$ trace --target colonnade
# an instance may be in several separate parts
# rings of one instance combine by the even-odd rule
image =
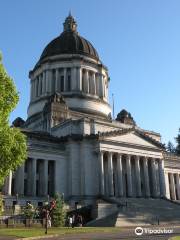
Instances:
[[[26,196],[42,196],[53,195],[55,190],[54,188],[55,180],[55,161],[50,161],[42,159],[30,158],[28,158],[25,163],[25,164],[18,168],[14,174],[13,175],[11,171],[6,181],[5,186],[5,194],[10,195],[15,195],[17,194],[21,196],[23,195]]]
[[[99,155],[100,165],[100,191],[101,195],[109,196],[126,197],[152,197],[156,198],[165,196],[164,166],[163,159],[157,159],[149,157],[145,157],[134,155],[127,155],[119,153],[105,152],[101,151]]]
[[[165,173],[166,189],[167,189],[166,192],[167,197],[172,200],[180,200],[180,174],[178,171],[177,173],[173,172],[167,172]]]
[[[90,70],[79,67],[73,67],[69,68],[60,68],[45,70],[33,79],[31,81],[31,100],[35,100],[36,98],[41,97],[45,95],[53,94],[55,92],[64,92],[79,91],[83,92],[87,94],[95,95],[104,98],[108,99],[108,81],[106,80],[104,75]]]

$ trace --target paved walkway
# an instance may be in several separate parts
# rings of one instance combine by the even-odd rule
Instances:
[[[16,237],[4,236],[0,236],[0,240],[13,240],[18,239]]]
[[[175,236],[180,236],[180,227],[173,229],[173,234],[149,234],[142,234],[141,236],[137,236],[134,231],[134,227],[133,229],[125,229],[115,233],[95,233],[77,234],[72,234],[64,236],[54,237],[56,238],[51,238],[51,240],[127,240],[125,239],[134,240],[138,240],[136,239],[145,240],[168,240],[170,237]],[[170,225],[169,227],[165,227],[167,229],[172,229],[172,227]],[[148,227],[151,229],[158,229],[158,227],[154,228],[152,227]],[[45,240],[45,238],[40,239],[43,240]],[[162,229],[164,227],[159,227]]]

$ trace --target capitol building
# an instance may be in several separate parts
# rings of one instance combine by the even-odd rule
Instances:
[[[45,47],[38,61],[29,73],[30,83],[30,99],[27,120],[18,118],[12,123],[16,127],[20,127],[27,137],[28,153],[28,158],[22,166],[18,168],[16,172],[11,172],[5,181],[4,190],[4,197],[5,205],[19,204],[24,205],[29,201],[36,205],[41,205],[49,197],[53,197],[55,193],[61,193],[69,207],[77,204],[84,206],[94,204],[104,209],[103,216],[110,214],[118,206],[114,203],[128,202],[132,204],[145,206],[149,204],[161,205],[171,207],[175,213],[178,207],[177,203],[180,198],[180,157],[167,153],[162,143],[160,134],[152,131],[145,130],[138,126],[129,112],[123,109],[118,113],[116,120],[112,118],[111,108],[108,98],[110,80],[107,67],[102,62],[97,51],[89,41],[80,36],[75,19],[70,13],[63,25],[63,32]]]

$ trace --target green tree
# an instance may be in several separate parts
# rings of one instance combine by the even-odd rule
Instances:
[[[170,153],[175,153],[176,151],[176,149],[170,140],[167,145],[166,150]]]
[[[176,138],[175,137],[177,144],[176,148],[176,152],[179,156],[180,154],[180,129],[179,127],[179,132]]]
[[[2,195],[0,193],[0,215],[1,215],[3,210],[3,206]]]
[[[17,128],[13,128],[9,126],[9,116],[17,104],[19,99],[17,91],[12,79],[8,75],[2,63],[2,58],[0,54],[0,185],[2,185],[5,178],[9,173],[10,170],[14,171],[17,167],[21,165],[26,158],[27,154],[27,150],[26,139],[25,135],[21,133],[21,131]]]
[[[56,205],[54,209],[52,210],[51,215],[52,221],[52,225],[55,227],[61,227],[65,225],[65,216],[64,203],[63,196],[61,196],[58,194],[56,194],[55,197]]]

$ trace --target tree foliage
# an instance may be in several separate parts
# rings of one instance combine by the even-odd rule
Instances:
[[[52,225],[55,227],[60,227],[64,226],[65,222],[65,217],[64,202],[63,197],[58,194],[56,194],[55,197],[56,205],[54,209],[52,211],[51,215],[52,221]]]
[[[177,144],[176,148],[176,152],[179,156],[180,154],[180,129],[179,127],[179,132],[176,138],[175,137]]]
[[[34,215],[35,211],[35,209],[33,205],[29,203],[28,203],[23,212],[23,216],[24,214],[25,218],[30,219],[32,219]]]
[[[166,150],[170,153],[175,153],[176,152],[176,148],[175,147],[171,141],[169,141],[166,147]]]
[[[1,193],[0,194],[0,217],[2,215],[3,207],[3,201]]]
[[[5,177],[8,175],[10,170],[14,171],[26,158],[27,151],[26,140],[25,136],[21,132],[19,129],[10,127],[9,124],[9,116],[12,111],[18,103],[19,97],[15,86],[12,79],[8,75],[2,63],[2,58],[0,55],[0,186],[3,182]]]

